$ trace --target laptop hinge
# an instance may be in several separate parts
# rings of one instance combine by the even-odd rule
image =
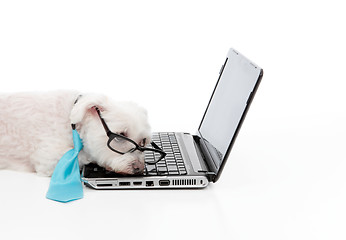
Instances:
[[[205,163],[207,170],[198,170],[198,172],[206,174],[207,177],[210,182],[214,182],[214,181],[216,177],[216,173],[211,169],[213,169],[210,165],[212,162],[211,161],[206,155],[202,149],[200,143],[200,137],[196,135],[193,135],[193,138],[197,147],[199,151],[199,153],[202,157]]]
[[[206,174],[207,177],[209,182],[214,182],[215,176],[216,178],[216,174],[213,172],[211,172],[200,170],[197,172]]]

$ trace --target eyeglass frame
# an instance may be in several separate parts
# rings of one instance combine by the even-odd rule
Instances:
[[[99,117],[108,137],[107,145],[109,149],[119,154],[123,155],[127,153],[131,153],[137,150],[142,152],[147,151],[151,151],[159,153],[161,155],[160,159],[153,162],[146,162],[147,164],[152,165],[156,164],[157,163],[163,159],[166,155],[166,153],[156,144],[155,144],[152,140],[150,144],[155,148],[151,148],[143,147],[141,146],[131,139],[125,136],[112,132],[107,125],[105,121],[101,116],[101,112],[100,112],[99,108],[95,107],[95,109]],[[125,140],[133,144],[136,147],[126,152],[122,152],[115,150],[117,149],[112,148],[110,144],[115,138],[120,138]]]

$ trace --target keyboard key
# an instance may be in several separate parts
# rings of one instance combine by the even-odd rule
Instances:
[[[159,171],[167,171],[167,167],[165,166],[157,166],[156,170]]]
[[[173,171],[177,171],[178,170],[177,166],[172,165],[168,165],[167,168],[169,172]]]
[[[155,169],[155,165],[146,165],[147,172],[148,171],[156,170]]]
[[[187,174],[186,170],[182,170],[181,169],[180,174],[183,175]]]

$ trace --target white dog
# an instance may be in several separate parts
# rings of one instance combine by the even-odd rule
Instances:
[[[73,148],[71,123],[76,124],[76,129],[82,140],[84,147],[78,157],[80,166],[93,162],[110,170],[125,174],[136,174],[142,172],[144,168],[144,152],[137,151],[121,154],[112,151],[107,145],[108,138],[96,109],[98,108],[110,131],[127,137],[135,141],[138,145],[143,146],[145,142],[150,143],[151,133],[146,111],[134,103],[128,102],[114,102],[105,96],[94,94],[84,94],[68,91],[55,91],[57,92],[0,94],[0,168],[37,172],[40,175],[51,176],[59,159],[69,150]],[[122,149],[129,142],[125,141],[118,141],[116,148]]]

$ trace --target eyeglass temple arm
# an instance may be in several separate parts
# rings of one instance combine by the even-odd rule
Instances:
[[[148,162],[145,164],[152,165],[153,165],[157,163],[163,159],[167,154],[156,144],[152,141],[151,144],[154,148],[155,149],[151,149],[152,151],[157,152],[160,154],[161,154],[161,158],[152,163]]]
[[[156,150],[158,150],[159,153],[163,155],[164,158],[166,155],[166,154],[156,143],[152,141],[151,144]]]
[[[98,107],[95,106],[95,109],[97,112],[103,126],[106,132],[106,133],[108,137],[111,132],[104,120],[101,116],[100,109],[99,111]]]

